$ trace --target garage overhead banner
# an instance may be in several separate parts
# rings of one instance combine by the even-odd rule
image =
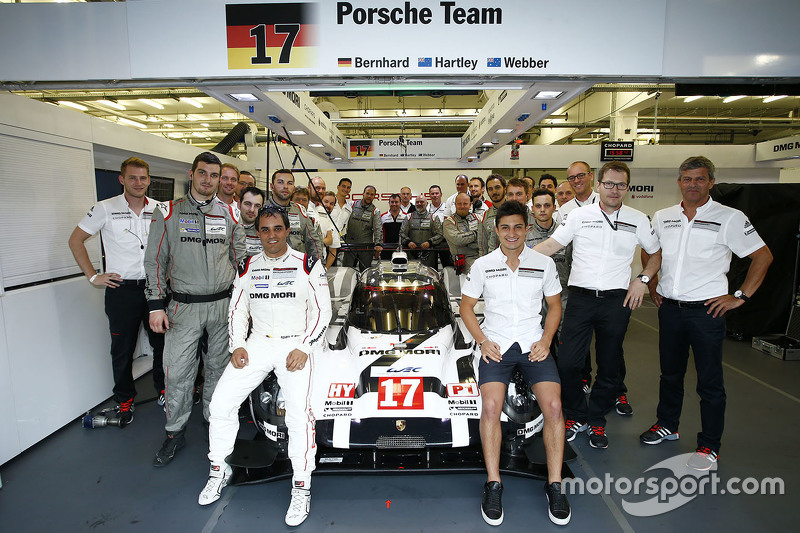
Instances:
[[[345,75],[356,74],[511,74],[544,75],[589,74],[610,75],[622,72],[645,75],[660,74],[662,51],[658,46],[614,46],[615,53],[611,56],[605,46],[587,45],[587,37],[597,28],[648,28],[648,42],[662,42],[666,0],[642,2],[622,0],[614,3],[614,9],[591,0],[573,0],[567,3],[506,1],[482,2],[473,0],[411,1],[364,0],[334,1],[327,0],[316,2],[240,2],[225,4],[227,70],[215,75],[229,75],[240,70],[262,69],[271,74],[301,74],[310,69],[315,74]],[[592,21],[592,28],[575,24],[575,15]],[[575,28],[579,35],[570,35],[570,28]]]
[[[411,138],[397,137],[373,139],[349,139],[349,156],[352,161],[372,159],[458,159],[461,155],[461,138]]]

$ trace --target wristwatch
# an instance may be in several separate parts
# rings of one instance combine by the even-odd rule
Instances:
[[[734,292],[734,297],[743,300],[746,304],[749,300],[751,298],[744,294],[741,290],[738,290]]]
[[[640,279],[644,284],[648,284],[650,281],[650,277],[646,275],[642,274],[641,274],[637,276],[637,279]]]

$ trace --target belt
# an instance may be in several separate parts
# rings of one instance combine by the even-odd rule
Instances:
[[[180,303],[204,303],[217,301],[231,296],[232,288],[227,289],[217,293],[208,295],[195,295],[176,293],[172,293],[172,299]]]
[[[589,295],[598,298],[606,298],[623,296],[627,294],[627,289],[598,290],[585,288],[576,286],[568,286],[568,291],[578,293]]]
[[[146,283],[146,279],[124,279],[118,282],[120,286],[127,287],[134,287],[145,288]]]
[[[700,308],[705,307],[705,301],[680,301],[663,297],[662,301],[676,306],[680,308]]]

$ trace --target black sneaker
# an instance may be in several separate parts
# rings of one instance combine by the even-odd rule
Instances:
[[[583,431],[588,427],[585,423],[581,423],[571,419],[567,419],[565,422],[565,437],[568,442],[570,442],[575,439],[577,433]]]
[[[589,439],[589,443],[591,447],[600,449],[604,449],[608,447],[608,439],[605,433],[605,428],[602,426],[591,426],[588,431]]]
[[[172,434],[169,433],[155,457],[153,461],[153,467],[162,467],[168,465],[174,458],[178,450],[185,446],[185,440],[184,431],[180,431]]]
[[[124,427],[129,424],[133,421],[133,413],[135,409],[133,397],[128,400],[120,403],[115,409],[117,411],[120,422],[120,427]]]
[[[552,483],[544,483],[544,489],[548,502],[548,514],[551,521],[557,525],[567,525],[571,518],[571,510],[566,495],[562,494],[560,481]]]
[[[695,470],[704,471],[711,469],[713,465],[717,463],[718,457],[718,453],[707,447],[698,447],[695,453],[687,460],[687,467]]]
[[[501,499],[503,488],[500,482],[493,481],[485,483],[481,507],[481,511],[483,518],[489,525],[497,526],[503,523],[503,512]]]
[[[679,432],[673,432],[662,426],[657,423],[640,435],[640,441],[645,444],[654,445],[658,444],[665,440],[679,440]]]
[[[193,404],[195,405],[199,404],[202,399],[202,395],[200,386],[196,386],[194,387],[193,398]]]
[[[625,394],[620,394],[616,399],[615,405],[617,413],[622,416],[629,416],[633,414],[633,410]]]

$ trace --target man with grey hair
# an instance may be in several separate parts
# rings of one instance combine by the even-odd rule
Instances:
[[[364,188],[362,199],[354,201],[349,219],[345,239],[346,244],[359,249],[352,251],[347,251],[343,260],[343,265],[362,270],[370,267],[373,256],[378,256],[382,250],[383,235],[380,211],[373,201],[377,193],[376,188],[372,185],[368,185]]]
[[[726,313],[747,303],[761,284],[772,261],[772,255],[744,213],[713,201],[709,193],[715,182],[714,164],[702,155],[687,158],[680,166],[677,182],[682,198],[680,204],[655,212],[653,226],[662,248],[661,281],[655,275],[648,285],[652,299],[659,308],[659,347],[661,371],[656,423],[639,437],[642,443],[654,445],[666,440],[678,440],[678,427],[684,395],[684,382],[690,347],[694,356],[697,375],[697,392],[700,397],[701,430],[697,435],[696,453],[688,459],[687,466],[697,470],[709,470],[717,460],[723,431],[726,400],[723,378],[722,351],[726,330]],[[744,282],[733,294],[729,294],[727,274],[732,253],[752,259]],[[648,258],[647,253],[642,251],[643,264]]]
[[[410,188],[405,186],[400,189],[400,201],[401,199],[400,208],[401,212],[407,217],[416,210],[415,205],[411,202],[413,194]]]

